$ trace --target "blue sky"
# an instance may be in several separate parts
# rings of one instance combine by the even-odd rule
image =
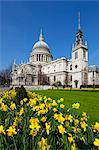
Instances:
[[[81,30],[83,31],[85,39],[88,41],[89,57],[89,64],[95,64],[99,67],[99,2],[95,1],[96,2],[88,1],[81,2],[77,1],[47,1],[49,2],[43,1],[17,1],[13,0],[15,1],[1,1],[0,12],[0,66],[0,70],[5,68],[9,66],[13,61],[15,58],[18,65],[22,59],[26,62],[27,62],[30,55],[30,53],[35,42],[38,41],[40,29],[42,27],[45,40],[48,44],[50,48],[53,55],[54,59],[58,58],[62,56],[68,57],[72,57],[71,56],[72,49],[71,51],[72,44],[75,40],[75,36],[77,31],[77,14],[80,10],[81,18]]]

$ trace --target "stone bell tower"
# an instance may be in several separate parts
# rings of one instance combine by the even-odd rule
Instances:
[[[87,41],[86,43],[83,36],[83,32],[81,31],[80,18],[80,13],[78,13],[78,30],[76,34],[76,40],[74,45],[73,43],[72,50],[72,87],[76,88],[80,88],[81,85],[87,85],[88,79],[87,75],[88,77],[88,52]]]

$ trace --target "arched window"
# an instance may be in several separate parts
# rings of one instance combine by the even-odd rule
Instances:
[[[40,60],[40,53],[39,55],[39,62]]]
[[[75,59],[79,58],[78,57],[78,52],[75,52]]]
[[[70,65],[70,70],[72,70],[72,65]]]
[[[48,83],[50,81],[50,77],[48,77]]]
[[[78,67],[76,64],[75,66],[76,70]]]
[[[42,55],[42,62],[43,60],[43,53]]]
[[[83,58],[86,58],[86,52],[87,51],[83,50]]]
[[[54,76],[54,83],[56,80],[56,76]]]
[[[23,73],[23,69],[22,68],[21,73]]]
[[[72,74],[70,77],[70,81],[72,81]]]
[[[38,60],[38,53],[37,55],[37,62]]]

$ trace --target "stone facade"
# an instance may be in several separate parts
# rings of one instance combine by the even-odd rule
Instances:
[[[80,88],[81,85],[99,85],[99,68],[98,68],[95,66],[88,66],[88,48],[87,44],[84,40],[83,33],[80,28],[80,15],[78,18],[78,30],[76,34],[76,40],[72,47],[72,57],[71,59],[67,59],[64,57],[54,60],[49,47],[45,42],[42,34],[42,30],[40,33],[39,41],[34,44],[32,51],[30,55],[29,62],[27,63],[22,63],[18,65],[14,62],[12,69],[12,85],[26,85],[30,86],[37,85],[42,85],[47,84],[52,85],[56,83],[56,82],[60,82],[62,85],[71,86],[74,88]]]

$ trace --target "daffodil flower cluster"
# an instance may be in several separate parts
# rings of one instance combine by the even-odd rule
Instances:
[[[15,89],[4,92],[4,93],[0,99],[0,143],[1,141],[0,149],[9,149],[9,146],[10,147],[14,149],[18,149],[20,147],[21,150],[26,149],[33,150],[31,149],[38,150],[52,150],[50,149],[58,150],[65,149],[63,150],[90,149],[95,149],[99,148],[99,122],[95,122],[92,126],[89,122],[89,118],[86,112],[79,113],[78,109],[80,109],[80,103],[76,103],[72,104],[71,108],[67,108],[64,104],[64,100],[65,99],[61,98],[57,100],[50,98],[49,97],[40,95],[30,91],[27,91],[27,93],[29,98],[25,98],[23,99],[18,103],[15,102],[16,93]]]

